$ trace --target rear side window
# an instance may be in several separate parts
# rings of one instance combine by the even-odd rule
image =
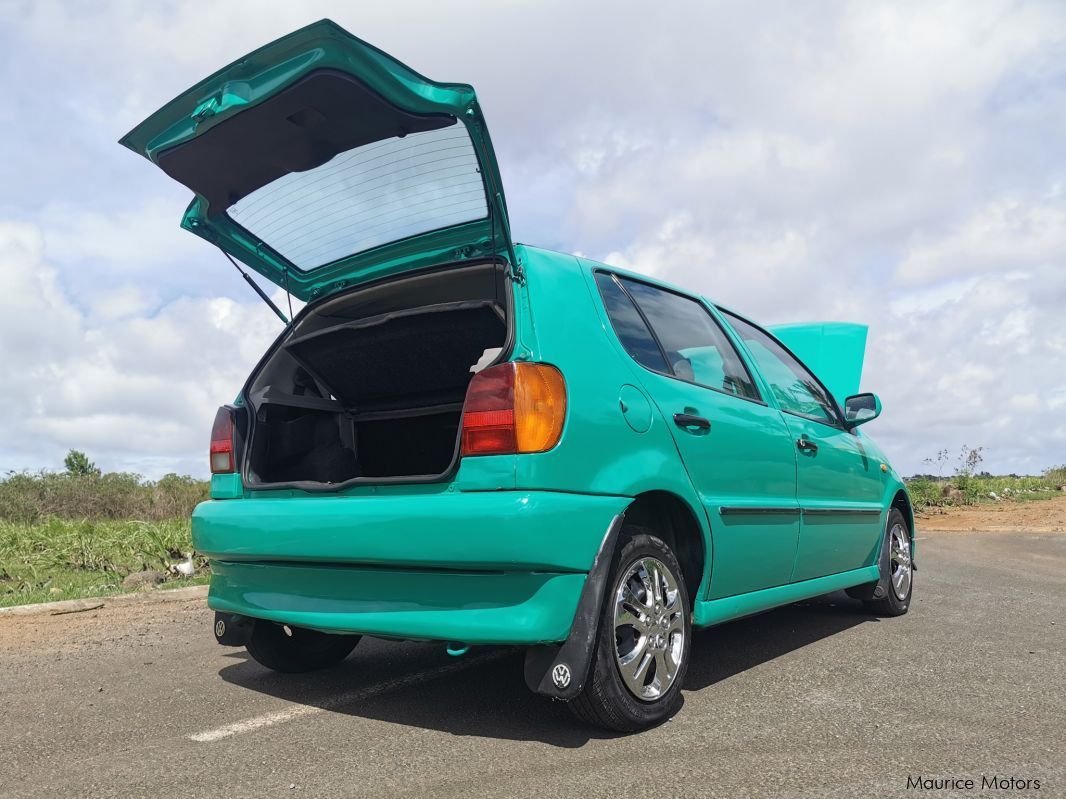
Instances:
[[[737,352],[720,327],[701,304],[692,299],[634,281],[599,273],[596,278],[617,334],[628,352],[645,367],[702,386],[745,398],[758,400],[759,396],[751,378]],[[639,355],[636,343],[639,330]]]
[[[735,331],[745,343],[760,371],[769,384],[782,410],[803,417],[835,425],[840,424],[834,401],[809,370],[793,356],[775,339],[766,332],[742,319],[724,311]]]
[[[618,339],[631,357],[643,366],[656,372],[671,373],[662,353],[647,326],[625,292],[611,275],[604,273],[597,273],[596,278],[607,312]]]

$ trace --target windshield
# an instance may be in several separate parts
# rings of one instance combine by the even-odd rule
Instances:
[[[344,151],[322,165],[306,171],[289,173],[255,190],[227,208],[226,215],[304,272],[374,247],[441,228],[487,218],[487,205],[478,160],[465,126],[454,123],[448,127],[391,138]]]

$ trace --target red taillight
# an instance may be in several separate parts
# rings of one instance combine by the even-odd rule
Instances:
[[[560,438],[566,411],[566,390],[562,375],[553,365],[530,363],[505,363],[483,370],[470,381],[464,406],[461,451],[463,455],[507,454],[540,452],[553,448]]]
[[[462,445],[462,455],[472,455],[511,453],[516,452],[516,442],[514,420],[514,370],[511,362],[486,369],[476,374],[469,384],[463,410]]]
[[[212,427],[210,449],[210,464],[211,472],[215,474],[236,472],[234,449],[234,426],[232,409],[224,406],[219,408]]]

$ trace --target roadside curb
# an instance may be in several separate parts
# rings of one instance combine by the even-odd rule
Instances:
[[[158,589],[148,592],[126,594],[14,606],[0,608],[0,616],[60,615],[104,608],[110,605],[141,604],[152,604],[177,601],[187,601],[206,598],[209,590],[209,585],[198,585],[177,589]]]
[[[1010,526],[990,526],[982,528],[972,527],[965,529],[960,528],[930,527],[921,524],[915,531],[920,534],[928,533],[947,534],[999,534],[1003,533],[1020,534],[1060,534],[1066,532],[1063,527],[1037,526],[1028,527]]]

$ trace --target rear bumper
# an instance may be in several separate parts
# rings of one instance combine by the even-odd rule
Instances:
[[[208,605],[213,609],[330,632],[356,633],[409,639],[446,640],[482,644],[532,644],[562,641],[569,632],[586,575],[523,572],[497,573],[414,571],[328,566],[215,562]]]
[[[193,514],[193,537],[196,548],[212,560],[213,573],[209,604],[212,609],[333,632],[481,643],[531,644],[564,641],[571,626],[585,579],[613,518],[625,509],[628,498],[545,492],[502,491],[498,492],[446,492],[433,494],[249,498],[202,503]]]

